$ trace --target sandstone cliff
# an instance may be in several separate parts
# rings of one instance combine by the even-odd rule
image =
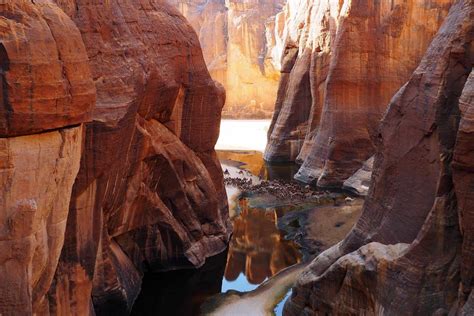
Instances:
[[[2,84],[0,115],[0,181],[2,188],[0,195],[0,314],[58,314],[127,313],[140,289],[142,272],[203,265],[204,259],[225,249],[230,234],[227,206],[220,167],[213,148],[218,136],[220,116],[225,97],[223,89],[211,79],[205,65],[196,35],[178,11],[161,1],[125,1],[51,0],[34,1],[18,0],[0,4],[0,80]]]
[[[284,11],[287,31],[283,32],[285,43],[282,61],[282,75],[268,144],[265,155],[267,161],[297,161],[303,163],[296,177],[299,181],[310,183],[314,182],[322,186],[339,187],[375,153],[374,140],[377,126],[391,97],[409,78],[421,59],[432,38],[438,30],[453,0],[428,1],[311,1],[289,1]]]
[[[271,117],[278,85],[279,75],[278,66],[280,61],[278,52],[272,53],[278,46],[279,33],[282,29],[279,24],[274,24],[273,18],[281,9],[285,0],[253,0],[235,1],[213,0],[209,1],[191,0],[167,0],[172,4],[177,7],[190,22],[198,34],[203,50],[204,56],[212,77],[224,85],[227,92],[227,99],[223,114],[228,117],[245,117],[249,118],[264,117]]]
[[[362,314],[425,315],[454,313],[469,315],[474,311],[472,218],[473,212],[473,172],[472,147],[474,142],[472,125],[474,77],[473,73],[474,3],[470,0],[458,0],[452,6],[446,20],[410,79],[394,96],[383,119],[377,135],[377,149],[371,188],[360,219],[348,236],[337,245],[318,256],[302,275],[285,310],[288,315],[315,314]]]

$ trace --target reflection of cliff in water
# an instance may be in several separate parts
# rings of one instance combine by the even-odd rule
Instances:
[[[255,284],[259,284],[283,269],[299,262],[301,256],[293,242],[285,240],[283,234],[276,228],[276,222],[279,216],[277,211],[273,209],[256,209],[248,207],[248,202],[245,198],[240,201],[241,215],[234,219],[234,234],[229,247],[229,252],[225,276],[226,280],[231,281],[235,281],[242,272],[250,283]]]

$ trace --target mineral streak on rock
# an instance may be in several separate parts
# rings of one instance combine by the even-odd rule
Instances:
[[[224,89],[211,79],[202,56],[197,36],[179,12],[162,1],[127,1],[51,0],[32,1],[18,0],[0,4],[0,82],[2,86],[0,98],[0,185],[0,315],[41,314],[82,315],[129,311],[139,291],[143,272],[201,266],[206,258],[224,250],[229,239],[230,227],[222,173],[214,149],[219,132],[220,115],[225,99]]]
[[[468,314],[473,311],[472,199],[473,177],[472,144],[474,140],[472,130],[472,94],[474,81],[471,73],[473,64],[474,6],[472,0],[459,0],[454,3],[446,19],[411,78],[392,99],[379,129],[372,184],[360,219],[349,235],[341,242],[316,258],[299,280],[285,309],[287,315],[316,314],[365,314],[424,315],[453,313]]]
[[[281,9],[285,0],[252,0],[236,1],[212,0],[208,1],[196,0],[167,0],[172,4],[188,19],[198,34],[203,50],[204,56],[212,77],[224,85],[227,92],[227,100],[223,114],[228,117],[241,117],[254,118],[271,117],[278,85],[280,56],[277,48],[280,44],[278,40],[282,25],[274,22],[273,18]]]
[[[282,73],[273,122],[265,155],[267,161],[297,161],[303,163],[296,179],[308,183],[314,182],[325,187],[341,187],[344,181],[357,171],[375,153],[374,138],[378,124],[391,97],[407,80],[417,66],[432,38],[438,30],[453,1],[324,1],[290,1],[285,8],[288,32],[283,32],[286,36],[282,68]]]

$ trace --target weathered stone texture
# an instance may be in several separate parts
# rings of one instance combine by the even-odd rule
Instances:
[[[273,17],[281,10],[285,0],[255,0],[235,1],[213,0],[209,1],[167,0],[173,5],[188,19],[198,34],[203,50],[204,56],[212,77],[224,85],[227,92],[227,100],[223,114],[227,117],[238,117],[255,118],[270,117],[274,106],[279,77],[278,67],[281,55],[272,52],[278,44],[279,30],[273,21]]]
[[[79,124],[89,119],[95,96],[95,90],[91,77],[87,54],[78,29],[68,16],[51,2],[44,1],[34,6],[31,1],[15,0],[0,5],[0,83],[2,87],[0,97],[0,137],[6,137],[30,134]]]
[[[32,2],[20,0],[0,5],[0,74],[3,86],[0,125],[1,136],[8,136],[0,141],[1,192],[0,207],[2,262],[1,279],[10,281],[0,284],[0,314],[6,315],[22,313],[81,315],[129,311],[139,291],[143,272],[201,266],[206,258],[224,250],[229,239],[230,227],[221,169],[213,149],[219,133],[220,114],[225,100],[224,89],[211,79],[202,56],[197,36],[179,12],[162,1],[134,1],[44,0]]]
[[[327,1],[289,1],[286,9],[292,30],[286,38],[282,69],[282,74],[273,123],[265,156],[266,161],[297,161],[303,163],[296,177],[300,181],[328,187],[341,187],[344,181],[357,171],[375,153],[374,138],[378,124],[391,97],[409,78],[421,59],[432,38],[437,32],[453,1],[388,1],[375,2],[359,1]]]
[[[474,4],[469,0],[461,0],[452,5],[449,15],[410,79],[393,98],[379,128],[372,184],[361,217],[349,235],[340,243],[317,257],[300,279],[285,309],[288,315],[313,314],[392,314],[396,315],[450,313],[468,313],[472,308],[472,239],[470,218],[473,174],[473,162],[469,153],[472,147],[473,137],[471,128],[472,80],[474,25]]]

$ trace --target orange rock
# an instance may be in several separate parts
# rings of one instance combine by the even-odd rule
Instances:
[[[0,75],[2,86],[0,113],[0,136],[8,136],[0,141],[0,184],[0,235],[1,265],[0,278],[7,281],[0,285],[0,314],[86,314],[129,311],[139,291],[142,272],[201,266],[208,257],[225,250],[230,234],[227,204],[220,166],[213,148],[219,133],[220,114],[225,100],[224,89],[210,78],[195,34],[184,18],[173,8],[159,0],[145,2],[137,0],[94,2],[84,0],[30,1],[19,0],[8,4],[0,3]]]
[[[236,1],[213,0],[209,1],[193,1],[169,0],[190,22],[198,34],[203,50],[204,56],[212,77],[224,85],[227,92],[227,100],[223,114],[227,117],[245,117],[249,118],[262,117],[271,117],[278,85],[279,75],[278,69],[279,61],[278,52],[271,53],[275,44],[275,24],[267,22],[281,10],[284,0],[272,0],[256,1],[252,0]]]
[[[78,29],[63,11],[49,1],[34,5],[29,1],[19,0],[0,4],[0,37],[2,41],[0,45],[0,82],[2,86],[0,113],[0,137],[6,137],[30,134],[79,124],[89,120],[91,111],[95,101],[95,90],[91,76],[87,54]]]

